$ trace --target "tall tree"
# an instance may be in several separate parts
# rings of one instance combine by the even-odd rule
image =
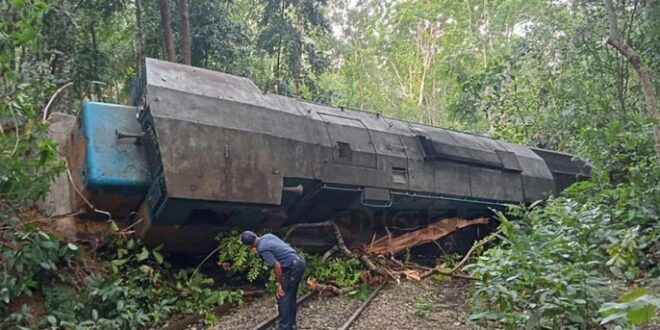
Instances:
[[[266,0],[264,6],[261,22],[262,28],[257,43],[271,58],[269,89],[277,93],[302,95],[305,89],[314,91],[317,87],[312,77],[320,75],[328,65],[328,61],[319,50],[315,42],[315,38],[328,33],[330,28],[321,10],[326,6],[326,0],[301,0],[297,1],[283,0]]]
[[[181,28],[182,38],[182,57],[183,63],[187,65],[191,65],[191,41],[189,21],[189,14],[187,0],[179,0],[180,9],[181,21],[182,30]]]
[[[142,26],[142,10],[140,0],[135,0],[135,10],[136,32],[136,65],[138,69],[141,69],[142,63],[144,56],[144,44]]]
[[[609,22],[609,35],[607,42],[624,56],[637,72],[641,83],[642,89],[645,99],[646,109],[650,118],[656,121],[654,125],[655,149],[657,160],[660,163],[660,114],[658,113],[656,92],[649,73],[639,54],[636,50],[629,46],[627,42],[620,38],[617,23],[617,15],[611,0],[603,0],[607,11]]]
[[[171,25],[170,13],[168,0],[160,0],[159,3],[160,9],[161,25],[163,30],[165,42],[167,57],[168,61],[175,62],[176,58],[173,35]]]

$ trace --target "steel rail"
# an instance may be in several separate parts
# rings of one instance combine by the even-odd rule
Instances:
[[[377,296],[382,289],[387,285],[387,282],[384,282],[377,287],[370,295],[354,312],[351,316],[339,329],[342,330],[347,330],[361,314]],[[274,323],[279,319],[279,313],[276,312],[266,319],[251,329],[254,330],[265,330],[274,325]],[[311,292],[304,295],[297,300],[297,304],[301,304],[313,296],[315,292]]]
[[[384,282],[375,289],[371,294],[355,311],[351,316],[338,330],[347,330],[376,297],[382,289],[386,286],[387,282]]]
[[[279,312],[276,312],[266,319],[254,327],[253,330],[264,330],[272,326],[279,317]],[[296,303],[299,305],[307,300],[311,297],[314,296],[315,292],[310,292],[298,298],[298,299]]]

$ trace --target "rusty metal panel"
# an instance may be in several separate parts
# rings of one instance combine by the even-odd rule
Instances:
[[[171,197],[231,201],[249,203],[280,205],[282,190],[282,175],[272,164],[271,141],[267,136],[177,120],[156,117],[155,121],[160,142],[163,166],[168,192]]]

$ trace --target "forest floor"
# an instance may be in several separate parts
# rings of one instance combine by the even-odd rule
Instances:
[[[358,330],[376,329],[380,330],[421,329],[474,329],[475,327],[467,323],[467,311],[466,298],[469,288],[468,282],[461,280],[450,280],[439,282],[429,279],[420,282],[406,281],[398,285],[391,283],[379,293],[352,325],[349,329]],[[359,306],[365,297],[358,298],[350,295],[335,297],[325,297],[311,298],[299,306],[298,319],[298,329],[319,330],[339,329],[343,324]],[[212,329],[222,330],[227,329],[250,329],[277,311],[274,297],[264,296],[235,309],[220,318],[220,322]],[[209,329],[200,324],[188,327],[188,329]]]

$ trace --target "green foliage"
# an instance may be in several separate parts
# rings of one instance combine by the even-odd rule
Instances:
[[[10,310],[10,304],[21,297],[43,296],[45,312],[39,319],[40,327],[63,327],[75,329],[125,329],[160,324],[172,315],[188,313],[201,314],[209,324],[217,320],[213,308],[226,303],[241,303],[241,293],[212,289],[213,280],[198,273],[191,277],[191,271],[181,270],[172,277],[170,267],[157,247],[151,251],[132,239],[125,242],[118,241],[102,253],[110,260],[107,272],[88,273],[79,265],[84,263],[77,245],[63,242],[29,224],[25,229],[13,231],[16,238],[9,247],[2,248],[0,257],[6,268],[0,275],[0,311],[4,316],[0,321],[2,327],[19,326],[34,326],[29,323],[29,310]]]
[[[220,242],[219,259],[219,263],[227,270],[233,272],[239,276],[245,273],[245,277],[250,283],[257,280],[266,281],[270,279],[272,273],[264,261],[256,254],[252,254],[249,247],[241,243],[239,236],[239,232],[235,230],[229,232],[221,233],[218,238]],[[271,282],[275,279],[271,279]]]
[[[623,167],[606,167],[610,172],[598,173],[602,168],[596,170],[593,181],[582,182],[571,187],[560,197],[549,200],[546,205],[529,210],[519,207],[511,207],[509,217],[499,213],[502,231],[501,244],[488,250],[473,264],[467,267],[478,279],[473,297],[475,304],[472,320],[482,323],[495,321],[508,328],[582,328],[612,321],[632,309],[635,321],[641,321],[637,313],[648,312],[650,298],[645,298],[631,305],[601,305],[616,295],[618,289],[641,276],[658,276],[660,269],[657,263],[658,230],[656,222],[660,215],[658,204],[660,196],[660,170],[655,160],[651,157],[637,155],[635,147],[621,151],[621,146],[630,145],[630,140],[604,145],[599,151],[608,164],[615,164],[620,157],[637,159]],[[597,317],[599,308],[605,317],[612,317],[602,321]],[[628,138],[637,133],[622,133],[617,135]],[[639,169],[644,169],[642,176],[638,174]]]
[[[654,184],[653,180],[657,180],[657,169],[655,155],[653,151],[652,125],[646,124],[640,117],[639,121],[626,122],[620,121],[612,121],[603,127],[595,128],[586,128],[580,132],[580,138],[574,142],[576,150],[587,157],[595,169],[593,176],[596,182],[611,185],[624,184],[630,182],[652,188]],[[657,196],[657,192],[648,191],[653,196]]]
[[[312,37],[325,34],[329,31],[329,26],[322,11],[327,1],[311,0],[292,1],[280,0],[268,0],[264,2],[262,16],[260,23],[262,27],[257,38],[257,46],[269,55],[271,64],[271,75],[268,82],[267,89],[283,95],[289,95],[293,94],[302,95],[305,90],[313,97],[319,92],[314,77],[320,75],[329,65],[328,61],[319,50]]]
[[[602,305],[599,311],[604,317],[599,324],[603,325],[620,320],[624,320],[629,324],[639,326],[649,321],[655,317],[657,309],[660,308],[660,299],[648,295],[645,289],[641,288],[637,288],[618,297],[620,302],[609,302]]]
[[[442,271],[447,272],[451,271],[455,266],[462,258],[459,254],[452,254],[450,255],[446,255],[442,257],[440,261],[436,266],[436,268]],[[451,279],[451,277],[447,275],[440,274],[436,274],[431,277],[434,281],[442,282]]]
[[[129,290],[127,298],[135,302],[135,306],[142,306],[144,315],[140,318],[135,318],[126,322],[128,326],[155,324],[162,322],[163,318],[174,313],[197,313],[205,316],[205,320],[209,322],[215,322],[213,308],[227,302],[234,303],[240,303],[240,292],[231,292],[212,289],[213,280],[199,273],[193,273],[189,270],[179,270],[172,278],[169,264],[165,261],[158,248],[150,250],[130,238],[124,245],[121,241],[114,249],[111,265],[114,275],[110,277],[115,281],[119,281]],[[117,317],[122,316],[127,313],[118,313]]]
[[[194,65],[246,75],[267,89],[377,112],[404,119],[486,134],[510,141],[574,152],[588,159],[594,167],[591,180],[573,186],[560,196],[532,209],[514,208],[502,220],[502,244],[485,252],[470,269],[477,277],[473,319],[478,322],[495,321],[505,327],[581,327],[614,322],[627,326],[643,322],[657,303],[646,295],[605,304],[638,278],[660,276],[660,229],[656,224],[660,211],[660,172],[653,152],[652,121],[645,112],[638,78],[625,59],[601,41],[607,33],[605,12],[599,1],[490,0],[468,3],[452,1],[361,1],[357,3],[314,1],[205,0],[189,2]],[[1,328],[29,324],[29,309],[8,307],[28,295],[45,297],[47,314],[41,318],[39,327],[129,328],[161,321],[170,314],[190,311],[203,313],[211,321],[210,306],[236,300],[233,293],[210,290],[210,280],[187,271],[172,274],[161,253],[130,240],[103,251],[102,257],[110,260],[104,273],[80,274],[81,249],[19,220],[19,212],[45,194],[52,178],[62,170],[53,143],[42,138],[46,128],[40,113],[58,86],[74,82],[53,104],[50,111],[75,112],[83,98],[122,102],[145,56],[164,58],[164,46],[156,1],[76,1],[0,0],[0,195],[0,263],[0,300]],[[660,7],[653,1],[616,2],[621,36],[639,52],[658,88]],[[220,261],[239,278],[272,283],[273,276],[264,263],[239,242],[237,232],[221,239]],[[333,258],[323,263],[310,254],[308,275],[343,286],[357,283],[363,270],[355,259]],[[170,6],[175,39],[180,39],[179,9],[173,2]]]
[[[0,263],[4,266],[0,276],[0,314],[8,315],[10,311],[9,304],[18,298],[24,296],[33,296],[42,286],[46,286],[56,281],[66,281],[70,275],[67,271],[68,264],[72,262],[77,255],[78,247],[74,244],[65,244],[52,235],[40,230],[35,225],[26,225],[24,230],[0,233],[4,243],[0,246]],[[6,320],[0,320],[1,325]],[[7,222],[0,222],[0,224],[7,224]]]
[[[51,141],[43,138],[44,131],[46,126],[30,119],[25,121],[24,126],[15,128],[16,134],[10,133],[0,134],[0,205],[0,209],[15,208],[41,198],[48,192],[50,183],[55,176],[63,169],[63,164],[56,159],[56,145]],[[9,108],[13,112],[18,112],[26,109],[19,104],[12,102],[4,106],[0,105],[0,112]]]
[[[594,248],[603,243],[603,236],[596,242],[590,234],[603,229],[599,215],[588,209],[573,210],[579,206],[571,201],[554,200],[544,209],[540,208],[528,211],[521,222],[511,222],[500,213],[499,219],[502,223],[503,244],[485,251],[476,263],[465,268],[479,279],[475,286],[474,299],[478,304],[471,319],[480,323],[494,319],[509,328],[555,328],[592,323],[590,316],[605,298],[602,294],[607,282],[597,268],[604,262],[602,252]]]
[[[308,267],[307,266],[306,276],[314,278],[322,283],[332,283],[340,287],[349,287],[359,283],[365,271],[363,264],[356,258],[332,257],[323,262],[322,263],[319,257],[314,255],[305,255]]]
[[[39,36],[37,32],[41,25],[43,17],[48,10],[46,3],[41,1],[1,1],[0,11],[7,20],[0,24],[0,210],[12,210],[42,197],[47,193],[50,181],[62,168],[56,161],[56,146],[42,137],[47,126],[41,123],[39,119],[40,112],[33,98],[41,95],[45,84],[40,84],[35,77],[43,67],[29,65],[23,66],[16,61],[19,51],[29,52],[37,47]]]

